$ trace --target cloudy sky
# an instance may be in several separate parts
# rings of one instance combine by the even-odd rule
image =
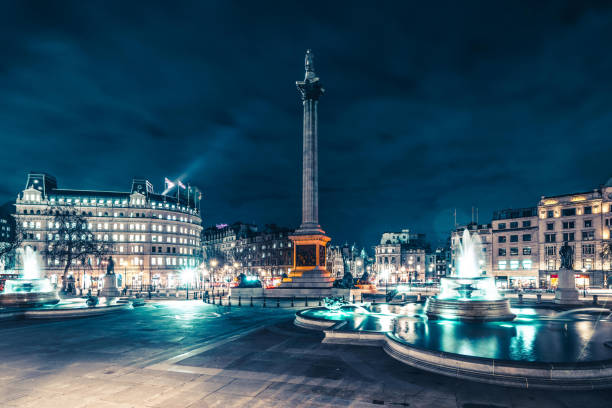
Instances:
[[[238,220],[297,227],[300,221],[301,183],[301,105],[294,82],[303,78],[304,49],[313,48],[317,73],[327,90],[320,102],[320,222],[336,243],[351,242],[372,246],[383,231],[407,228],[442,239],[452,226],[452,211],[456,208],[459,222],[469,221],[472,206],[479,207],[480,221],[487,221],[495,209],[535,205],[541,195],[590,190],[612,177],[612,9],[585,1],[505,2],[221,1],[188,2],[5,1],[0,14],[0,99],[0,202],[12,200],[23,187],[29,169],[55,174],[62,188],[128,190],[132,176],[146,176],[161,191],[164,177],[187,180],[204,190],[204,225]]]

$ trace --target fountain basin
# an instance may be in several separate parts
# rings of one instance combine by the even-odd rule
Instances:
[[[479,382],[511,387],[545,389],[574,390],[587,390],[608,388],[612,387],[612,359],[599,361],[552,363],[502,360],[485,358],[421,348],[404,341],[393,333],[387,333],[383,349],[390,356],[410,366],[438,374]]]
[[[511,321],[517,316],[511,312],[510,303],[508,299],[487,300],[471,300],[467,301],[458,299],[452,299],[444,300],[433,297],[428,299],[426,303],[426,314],[428,318],[433,320],[440,319],[452,319],[470,321],[478,321],[482,322],[491,321]]]
[[[0,307],[34,307],[53,304],[57,304],[60,300],[57,292],[53,290],[48,279],[16,279],[5,281],[5,289],[3,293],[0,293]]]
[[[612,337],[612,319],[609,309],[583,309],[560,313],[549,307],[536,308],[525,306],[509,310],[516,318],[512,321],[474,321],[458,319],[429,320],[423,304],[408,303],[402,305],[386,304],[366,305],[365,311],[344,306],[339,312],[321,308],[306,309],[296,313],[295,325],[322,331],[325,335],[323,342],[328,343],[383,347],[388,355],[404,363],[420,369],[457,378],[512,387],[581,390],[612,387],[612,348],[606,345]]]

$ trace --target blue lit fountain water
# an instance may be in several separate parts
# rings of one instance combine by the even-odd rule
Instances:
[[[477,234],[471,235],[466,228],[458,247],[459,253],[457,258],[458,264],[456,276],[441,279],[440,292],[437,296],[428,299],[426,307],[427,316],[431,319],[448,319],[492,321],[512,320],[517,316],[511,312],[509,300],[503,298],[497,290],[493,277],[482,276],[481,269],[483,254],[480,239]]]
[[[536,388],[587,390],[612,387],[612,316],[608,308],[585,308],[568,311],[554,304],[511,304],[496,290],[493,278],[481,276],[482,249],[478,238],[465,231],[459,250],[457,275],[442,279],[440,293],[423,304],[415,302],[352,305],[336,304],[296,312],[295,325],[325,331],[325,342],[332,342],[369,345],[380,344],[390,356],[406,364],[428,371],[463,379],[508,386]]]
[[[56,291],[52,286],[49,279],[41,277],[38,254],[29,247],[18,250],[20,257],[22,261],[23,269],[21,276],[17,279],[6,280],[4,290],[0,294],[0,306],[9,307],[29,307],[53,304],[57,304],[60,300]]]

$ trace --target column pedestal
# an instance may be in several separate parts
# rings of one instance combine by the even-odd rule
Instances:
[[[575,286],[575,273],[573,270],[563,269],[558,270],[558,284],[557,289],[555,292],[555,296],[554,303],[559,304],[569,304],[569,305],[582,303],[579,299],[579,295],[578,291]]]

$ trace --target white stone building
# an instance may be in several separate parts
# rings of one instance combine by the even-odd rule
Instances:
[[[60,189],[54,177],[44,173],[29,173],[25,189],[19,193],[15,203],[16,209],[15,218],[22,228],[24,236],[23,246],[28,246],[40,253],[43,272],[55,283],[59,283],[65,267],[56,260],[44,257],[45,250],[56,238],[53,214],[57,211],[66,211],[86,217],[88,228],[98,240],[108,242],[111,246],[118,281],[121,286],[139,287],[150,285],[157,287],[173,287],[181,283],[182,270],[198,268],[201,257],[200,237],[201,233],[200,194],[198,189],[193,187],[177,188],[166,195],[155,193],[152,184],[144,179],[133,179],[131,191],[119,192],[84,190]],[[96,288],[99,279],[106,271],[106,259],[90,259],[88,265],[76,265],[69,270],[78,288]]]

